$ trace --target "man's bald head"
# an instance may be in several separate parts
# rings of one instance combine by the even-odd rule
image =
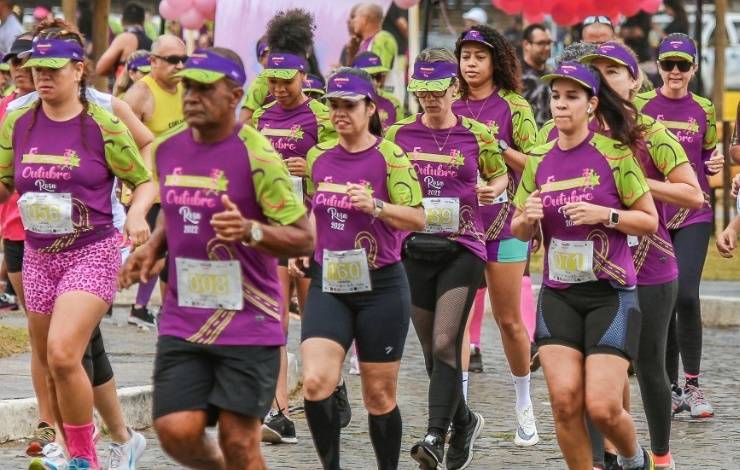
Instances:
[[[164,56],[173,55],[184,55],[186,52],[186,44],[178,37],[170,34],[166,34],[157,38],[153,43],[151,49],[152,54]]]
[[[152,45],[151,53],[151,74],[154,79],[167,87],[174,87],[180,79],[173,76],[183,68],[186,55],[186,47],[184,42],[176,36],[167,34],[156,39]],[[178,63],[171,63],[167,59],[172,57],[184,59]]]
[[[600,44],[614,40],[616,37],[614,29],[610,24],[598,23],[593,23],[583,27],[582,32],[582,40],[587,43]]]
[[[372,3],[363,3],[355,5],[355,9],[353,23],[353,29],[356,34],[363,37],[363,38],[373,34],[379,30],[382,24],[384,15],[382,7],[380,5]]]

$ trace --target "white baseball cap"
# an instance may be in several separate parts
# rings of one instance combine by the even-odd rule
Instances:
[[[469,10],[463,14],[463,19],[468,20],[474,21],[480,24],[486,24],[488,19],[486,12],[482,8],[478,7],[474,7]]]

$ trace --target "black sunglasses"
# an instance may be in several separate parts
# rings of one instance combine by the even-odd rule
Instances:
[[[181,63],[185,63],[188,59],[188,55],[176,55],[162,56],[153,54],[151,55],[157,58],[163,60],[172,65],[177,65]]]
[[[608,25],[613,27],[612,21],[606,16],[590,16],[586,17],[582,23],[582,26],[587,26],[593,24],[603,24]]]
[[[664,61],[659,61],[660,67],[663,71],[668,72],[672,72],[676,66],[680,72],[688,72],[692,68],[693,64],[687,61],[676,61],[662,60]]]

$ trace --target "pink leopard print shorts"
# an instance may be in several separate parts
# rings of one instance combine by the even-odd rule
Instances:
[[[48,315],[52,313],[57,298],[65,292],[82,291],[90,293],[111,304],[116,292],[116,278],[121,266],[120,235],[112,236],[71,251],[56,253],[42,253],[26,245],[24,256],[22,276],[25,293],[27,311]]]

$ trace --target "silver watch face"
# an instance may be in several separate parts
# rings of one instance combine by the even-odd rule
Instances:
[[[263,234],[262,230],[260,226],[256,224],[253,224],[251,230],[251,238],[253,242],[258,242],[262,240]]]

